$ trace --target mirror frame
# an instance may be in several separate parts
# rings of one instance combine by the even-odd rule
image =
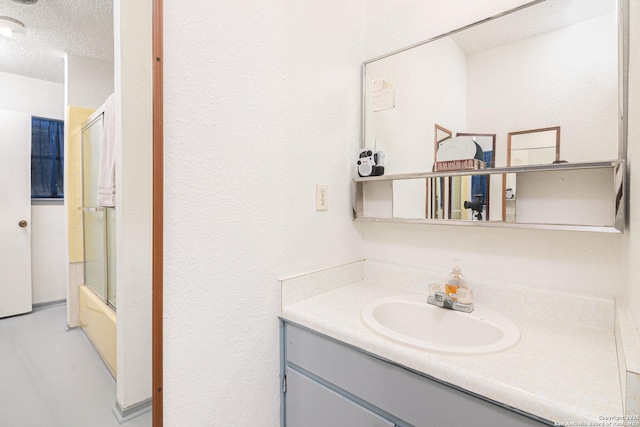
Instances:
[[[452,131],[441,126],[435,123],[434,128],[434,165],[431,169],[435,171],[435,160],[437,157],[437,152],[440,144],[449,139],[453,137],[453,133]],[[445,138],[438,139],[438,131],[441,131],[449,136]]]
[[[561,129],[560,125],[555,127],[551,127],[535,129],[512,132],[508,132],[507,147],[507,167],[513,166],[511,164],[512,138],[513,136],[551,131],[556,131],[555,144],[555,158],[553,163],[556,163],[560,161],[560,141]]]

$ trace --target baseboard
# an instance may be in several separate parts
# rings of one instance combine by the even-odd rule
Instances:
[[[56,300],[52,301],[37,303],[32,304],[32,307],[33,311],[44,309],[52,307],[61,305],[65,305],[67,301],[66,299],[59,299],[61,300]]]
[[[149,398],[145,400],[137,403],[126,408],[122,408],[119,402],[116,399],[115,405],[112,411],[119,424],[126,422],[143,414],[150,411],[152,408],[152,400],[153,399]]]

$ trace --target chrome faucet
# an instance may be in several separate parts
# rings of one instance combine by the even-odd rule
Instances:
[[[434,305],[438,307],[450,309],[467,313],[471,313],[474,309],[474,306],[472,302],[468,303],[463,303],[455,301],[448,296],[445,292],[436,291],[433,296],[429,295],[427,299],[427,303]]]

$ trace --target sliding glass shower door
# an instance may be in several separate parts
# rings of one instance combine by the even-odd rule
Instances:
[[[115,287],[115,209],[97,206],[98,170],[103,129],[103,115],[99,115],[96,119],[85,126],[82,131],[82,156],[83,232],[84,256],[84,272],[85,284],[104,300],[115,308],[116,298]]]

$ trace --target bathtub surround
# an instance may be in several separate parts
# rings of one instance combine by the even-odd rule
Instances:
[[[70,327],[78,327],[78,317],[79,297],[78,286],[84,283],[82,214],[79,209],[82,205],[82,170],[81,125],[95,110],[101,106],[106,98],[114,89],[114,65],[66,53],[64,57],[64,72],[65,140],[65,176],[66,180],[65,195],[65,202],[67,213],[68,241],[69,250],[67,298],[69,302],[67,306],[68,316],[67,322]]]
[[[222,4],[215,7],[187,8],[175,0],[164,3],[165,213],[164,342],[165,368],[164,399],[166,425],[215,422],[245,425],[278,425],[278,388],[274,370],[278,363],[278,341],[275,317],[281,305],[275,278],[323,268],[363,257],[421,268],[448,271],[453,258],[461,258],[465,273],[541,289],[602,295],[606,298],[628,295],[637,325],[640,320],[640,267],[640,227],[629,228],[623,236],[529,230],[458,230],[454,227],[351,223],[351,182],[360,129],[360,62],[524,4],[524,0],[486,0],[453,4],[445,0],[394,2],[384,0],[341,2],[339,6],[322,2],[253,3],[249,6]],[[632,1],[630,96],[630,168],[640,161],[638,118],[640,78],[637,47],[640,5]],[[315,184],[329,183],[331,198],[328,212],[315,212]],[[640,207],[631,190],[631,224],[640,223]],[[250,173],[255,158],[260,165],[270,165],[268,172]],[[630,189],[640,186],[640,174],[631,174]],[[207,125],[193,126],[204,119]],[[213,379],[220,387],[211,389]]]
[[[116,350],[116,314],[105,302],[86,286],[83,285],[79,287],[79,315],[80,325],[91,341],[107,367],[113,376],[117,377]]]
[[[82,212],[78,209],[82,206],[82,164],[81,125],[97,108],[101,106],[108,95],[113,92],[114,84],[113,64],[106,63],[76,56],[69,54],[65,54],[64,61],[65,72],[64,76],[65,136],[65,203],[67,214],[68,267],[67,272],[67,322],[70,327],[78,327],[79,286],[84,283]]]
[[[82,213],[79,209],[83,206],[82,181],[82,156],[81,125],[94,111],[94,109],[67,105],[65,117],[65,200],[67,215],[68,269],[68,284],[66,293],[67,301],[67,326],[73,328],[79,326],[79,286],[84,283],[84,261]]]

